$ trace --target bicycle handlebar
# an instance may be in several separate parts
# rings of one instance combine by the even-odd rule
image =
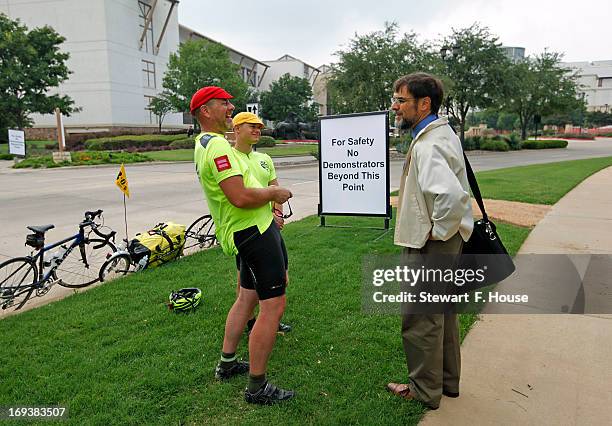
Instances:
[[[105,234],[99,231],[98,228],[99,225],[95,221],[96,218],[101,218],[104,210],[100,209],[96,211],[86,211],[84,215],[85,219],[80,225],[82,228],[87,226],[91,226],[92,231],[97,235],[102,238],[106,240],[114,239],[116,232],[112,230],[109,234]]]
[[[92,221],[96,218],[101,216],[104,210],[100,209],[96,211],[86,211],[84,215],[86,221]]]

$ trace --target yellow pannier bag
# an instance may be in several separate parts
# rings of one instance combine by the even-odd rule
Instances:
[[[135,238],[129,242],[128,249],[134,262],[139,264],[141,268],[155,267],[167,262],[175,259],[181,256],[185,242],[185,225],[169,222],[165,222],[157,225],[152,229],[144,233],[138,233]]]

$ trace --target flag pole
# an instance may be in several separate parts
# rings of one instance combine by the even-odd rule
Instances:
[[[124,192],[123,196],[124,214],[125,227],[126,237],[126,244],[129,240],[128,228],[127,217],[126,196],[126,195]]]

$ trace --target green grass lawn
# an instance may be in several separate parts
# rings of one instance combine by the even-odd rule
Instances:
[[[596,172],[612,165],[612,157],[597,158],[531,165],[477,172],[476,175],[483,198],[552,205],[583,180]],[[394,191],[391,195],[397,195],[398,191]]]
[[[258,151],[263,152],[273,157],[296,156],[310,155],[311,152],[317,150],[317,144],[297,144],[295,145],[278,145],[274,147],[266,148],[259,148]],[[176,150],[154,151],[147,152],[144,154],[157,161],[193,161],[193,149],[178,149]]]
[[[243,402],[242,393],[246,380],[240,377],[224,384],[213,380],[213,369],[219,357],[226,314],[233,301],[236,275],[234,260],[215,248],[153,270],[142,272],[51,304],[1,320],[0,338],[2,349],[0,405],[68,405],[72,424],[379,424],[417,424],[425,410],[419,403],[408,403],[387,393],[383,386],[390,381],[405,381],[407,375],[400,335],[399,317],[366,315],[361,311],[362,259],[369,254],[396,254],[400,249],[392,244],[393,233],[365,228],[382,225],[382,219],[329,217],[326,222],[331,225],[347,225],[351,228],[319,228],[316,216],[288,224],[283,232],[290,257],[290,281],[285,319],[295,330],[278,338],[269,366],[270,380],[299,392],[295,400],[275,407],[254,407]],[[525,201],[535,194],[560,196],[590,174],[612,163],[611,157],[506,169],[507,177],[500,171],[479,173],[485,197],[495,190],[499,197],[512,197]],[[171,290],[195,285],[203,290],[203,302],[195,312],[185,315],[172,314],[164,305]],[[508,250],[515,254],[529,233],[529,229],[500,223],[497,228]],[[476,321],[476,315],[460,315],[462,338]],[[245,341],[237,352],[246,358]]]
[[[538,204],[553,204],[587,177],[606,167],[612,166],[612,157],[603,157],[581,160],[575,160],[486,171],[476,173],[479,185],[483,198],[517,201]]]
[[[57,145],[57,141],[47,140],[26,140],[26,155],[45,153],[52,152],[44,147],[54,143]],[[0,143],[0,154],[7,154],[9,146],[8,143]]]
[[[290,281],[285,321],[295,327],[293,331],[278,338],[269,366],[269,379],[298,392],[296,400],[281,406],[264,408],[247,405],[241,396],[247,380],[239,377],[223,384],[213,380],[213,369],[219,358],[226,314],[234,299],[235,263],[218,248],[196,254],[160,268],[133,275],[63,300],[1,321],[2,352],[0,405],[58,404],[69,406],[71,424],[380,424],[417,423],[425,409],[417,403],[408,403],[389,394],[384,387],[388,381],[405,381],[407,375],[400,335],[400,318],[396,316],[372,316],[363,314],[361,308],[361,265],[363,256],[370,254],[398,253],[400,249],[392,244],[393,233],[364,228],[383,225],[382,219],[362,218],[328,218],[328,224],[349,225],[353,228],[319,228],[316,216],[288,225],[283,232],[290,256]],[[203,302],[195,312],[185,315],[170,313],[164,305],[171,290],[192,285],[203,289]],[[529,233],[528,229],[500,224],[499,230],[510,250],[515,252]],[[463,336],[475,320],[475,315],[462,315],[461,326]],[[237,350],[240,356],[247,357],[245,339]]]

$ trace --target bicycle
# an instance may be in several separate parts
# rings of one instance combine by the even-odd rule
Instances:
[[[183,255],[189,255],[201,250],[210,248],[218,243],[215,233],[215,226],[211,215],[207,214],[202,216],[194,221],[187,229],[185,235],[185,245],[183,251]]]
[[[16,305],[15,311],[21,309],[35,291],[37,297],[43,296],[56,284],[69,288],[80,288],[88,286],[99,280],[99,266],[106,257],[109,251],[114,252],[116,248],[114,242],[115,231],[105,234],[98,230],[103,226],[102,209],[94,212],[88,211],[84,213],[84,219],[79,225],[79,233],[55,243],[45,246],[45,233],[55,227],[54,225],[26,226],[34,233],[26,235],[26,245],[33,247],[32,253],[28,256],[12,258],[0,264],[0,305],[3,310]],[[45,259],[47,252],[58,247],[61,247],[49,257]],[[88,238],[92,231],[98,238]],[[102,219],[102,223],[95,223],[97,218]],[[78,247],[78,252],[73,250]]]
[[[143,270],[147,267],[148,257],[131,252],[129,248],[129,240],[123,239],[124,246],[122,246],[105,261],[100,270],[99,277],[100,281],[104,282],[136,272]],[[211,215],[204,215],[197,219],[189,226],[185,232],[185,243],[182,250],[182,255],[190,255],[200,250],[209,248],[218,243],[214,231],[214,224]]]

